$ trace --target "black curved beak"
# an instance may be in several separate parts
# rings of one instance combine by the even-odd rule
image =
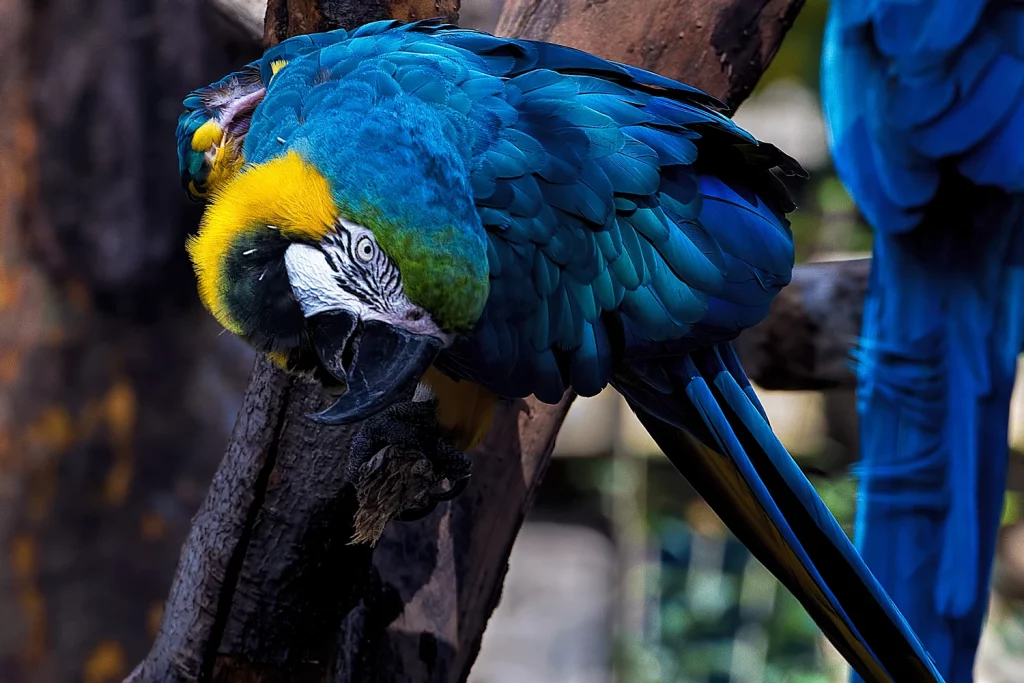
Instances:
[[[347,311],[337,310],[311,316],[307,321],[307,327],[314,347],[325,370],[346,386],[346,391],[327,409],[310,417],[320,423],[338,425],[359,421],[400,400],[411,398],[417,384],[442,348],[442,341],[430,336],[413,334],[380,321],[362,321]]]

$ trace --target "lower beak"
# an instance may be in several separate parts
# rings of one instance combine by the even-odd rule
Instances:
[[[306,321],[312,343],[325,370],[346,386],[346,391],[327,409],[311,416],[317,422],[334,425],[347,424],[365,419],[397,401],[411,397],[417,384],[442,348],[442,343],[434,337],[414,334],[380,321],[363,321],[343,309],[313,315]]]

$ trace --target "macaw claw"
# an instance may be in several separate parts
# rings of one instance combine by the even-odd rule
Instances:
[[[468,455],[454,448],[441,437],[436,421],[434,401],[409,401],[392,405],[367,419],[352,440],[349,455],[349,478],[356,487],[359,509],[356,516],[354,542],[376,542],[389,520],[412,521],[428,516],[441,502],[452,500],[466,489],[471,471],[471,460]]]

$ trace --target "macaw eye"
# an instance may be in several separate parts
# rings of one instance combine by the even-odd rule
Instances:
[[[358,258],[364,262],[368,262],[372,260],[375,252],[375,246],[372,240],[368,237],[363,236],[357,243],[355,251]]]

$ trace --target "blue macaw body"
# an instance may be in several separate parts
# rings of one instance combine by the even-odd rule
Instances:
[[[941,681],[920,644],[861,561],[843,532],[774,434],[728,342],[764,317],[775,294],[789,281],[794,255],[786,214],[795,207],[772,169],[801,174],[800,166],[770,145],[758,142],[717,111],[714,99],[684,84],[570,49],[423,23],[382,23],[283,42],[258,63],[267,92],[251,119],[243,150],[248,165],[234,185],[274,194],[279,184],[259,180],[270,166],[292,163],[323,176],[334,209],[351,225],[368,227],[400,272],[408,297],[453,336],[433,362],[449,381],[503,397],[535,396],[556,403],[569,388],[589,397],[610,384],[622,393],[666,453],[752,551],[792,590],[856,669],[877,681]],[[224,216],[244,215],[245,192],[229,186],[215,202],[192,250],[208,307],[230,328],[277,354],[286,350],[219,299],[249,296],[264,280],[239,287],[220,266]],[[293,215],[330,216],[318,198],[294,205],[270,228],[298,242],[311,234],[281,226]],[[372,294],[361,282],[358,306],[364,310]],[[691,434],[706,445],[684,446]],[[459,410],[442,404],[438,416]]]
[[[985,611],[1005,484],[1009,404],[1024,333],[1024,4],[1010,0],[833,0],[823,55],[823,97],[837,171],[875,231],[874,256],[859,361],[862,470],[856,541],[863,555],[925,643],[948,681],[970,681]]]

